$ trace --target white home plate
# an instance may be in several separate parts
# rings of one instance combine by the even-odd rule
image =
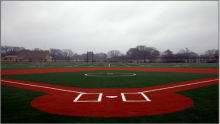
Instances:
[[[115,98],[119,96],[117,96],[105,96],[108,98]]]

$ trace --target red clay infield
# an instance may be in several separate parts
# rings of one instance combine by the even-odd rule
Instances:
[[[31,105],[37,109],[40,110],[51,113],[58,114],[76,116],[101,117],[124,117],[141,116],[170,113],[183,110],[193,105],[193,100],[183,95],[175,94],[175,92],[211,85],[219,83],[218,77],[214,77],[216,78],[212,78],[190,81],[170,84],[158,86],[142,88],[122,88],[100,89],[84,89],[54,85],[31,82],[16,80],[7,79],[1,78],[1,84],[4,85],[22,88],[32,90],[49,93],[48,95],[41,96],[31,101]],[[218,69],[198,69],[160,68],[73,68],[69,69],[38,69],[16,70],[2,70],[2,75],[13,74],[43,73],[62,72],[84,71],[103,70],[121,70],[144,71],[176,72],[201,73],[209,73],[218,74]]]

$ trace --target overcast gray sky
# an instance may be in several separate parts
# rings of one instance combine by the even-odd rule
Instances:
[[[1,45],[16,46],[22,46],[28,49],[39,48],[44,49],[44,43],[46,51],[50,48],[65,49],[71,49],[76,53],[81,54],[87,51],[92,51],[96,53],[102,52],[106,53],[111,50],[118,50],[125,54],[129,48],[133,48],[139,45],[143,45],[155,47],[161,52],[169,49],[175,53],[182,49],[188,48],[197,53],[203,53],[209,49],[218,49],[218,1],[1,1]]]

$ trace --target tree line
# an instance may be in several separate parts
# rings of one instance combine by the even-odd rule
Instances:
[[[154,47],[143,45],[139,45],[135,47],[128,49],[128,51],[124,54],[122,53],[118,50],[112,50],[107,53],[94,53],[93,56],[93,60],[104,60],[108,59],[117,60],[142,60],[145,62],[152,62],[159,58],[163,60],[163,62],[178,62],[183,61],[183,59],[187,62],[198,59],[199,58],[203,58],[210,59],[219,56],[219,50],[214,49],[210,49],[206,50],[203,54],[200,55],[194,52],[187,48],[179,50],[179,51],[180,52],[174,53],[169,49],[165,50],[166,51],[161,52],[157,49]],[[79,54],[75,53],[70,49],[62,49],[50,48],[49,50],[50,56],[51,56],[53,60],[86,60],[87,58],[87,53]],[[11,46],[1,46],[1,56],[16,55],[18,55],[21,50],[28,50],[23,47]],[[43,50],[39,48],[35,48],[31,51],[41,51]],[[89,59],[91,59],[91,55],[89,55]]]

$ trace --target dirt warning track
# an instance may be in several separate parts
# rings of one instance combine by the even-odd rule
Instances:
[[[1,70],[1,75],[21,74],[41,73],[46,73],[63,72],[69,72],[84,71],[88,71],[105,70],[119,70],[136,71],[147,71],[164,72],[177,72],[194,73],[205,73],[218,74],[219,72],[219,70],[217,69],[204,69],[186,68],[56,68],[52,69],[30,69],[12,70]]]
[[[31,82],[16,80],[7,79],[1,78],[1,84],[4,85],[16,87],[48,93],[48,94],[34,99],[31,103],[32,106],[39,110],[51,113],[58,114],[76,116],[103,117],[124,117],[141,116],[170,113],[183,110],[193,105],[193,100],[185,96],[174,93],[176,92],[220,83],[218,77],[210,78],[198,80],[176,83],[164,85],[142,88],[117,88],[89,89],[84,89],[54,85]],[[178,70],[173,69],[165,71],[167,69],[157,69],[157,71],[174,72],[180,72],[184,71],[190,73],[195,73],[196,70],[200,72],[203,72],[199,69],[183,69]],[[67,69],[66,71],[74,70],[77,71],[82,71],[103,70],[103,68],[96,69],[96,68],[76,68],[72,69]],[[149,71],[153,68],[139,68],[141,70],[136,70],[137,68],[115,68],[116,70]],[[64,72],[64,70],[55,69],[51,71],[43,69],[45,70],[41,73],[58,72]],[[207,69],[201,69],[207,73],[218,73],[217,69],[209,69],[205,71]],[[13,71],[10,73],[10,71],[5,71],[3,74],[18,74],[19,71]],[[33,69],[29,69],[27,70],[20,71],[20,74],[24,74]],[[34,69],[36,71],[31,71],[31,73],[40,73],[40,69]],[[107,68],[113,71],[114,68]]]

